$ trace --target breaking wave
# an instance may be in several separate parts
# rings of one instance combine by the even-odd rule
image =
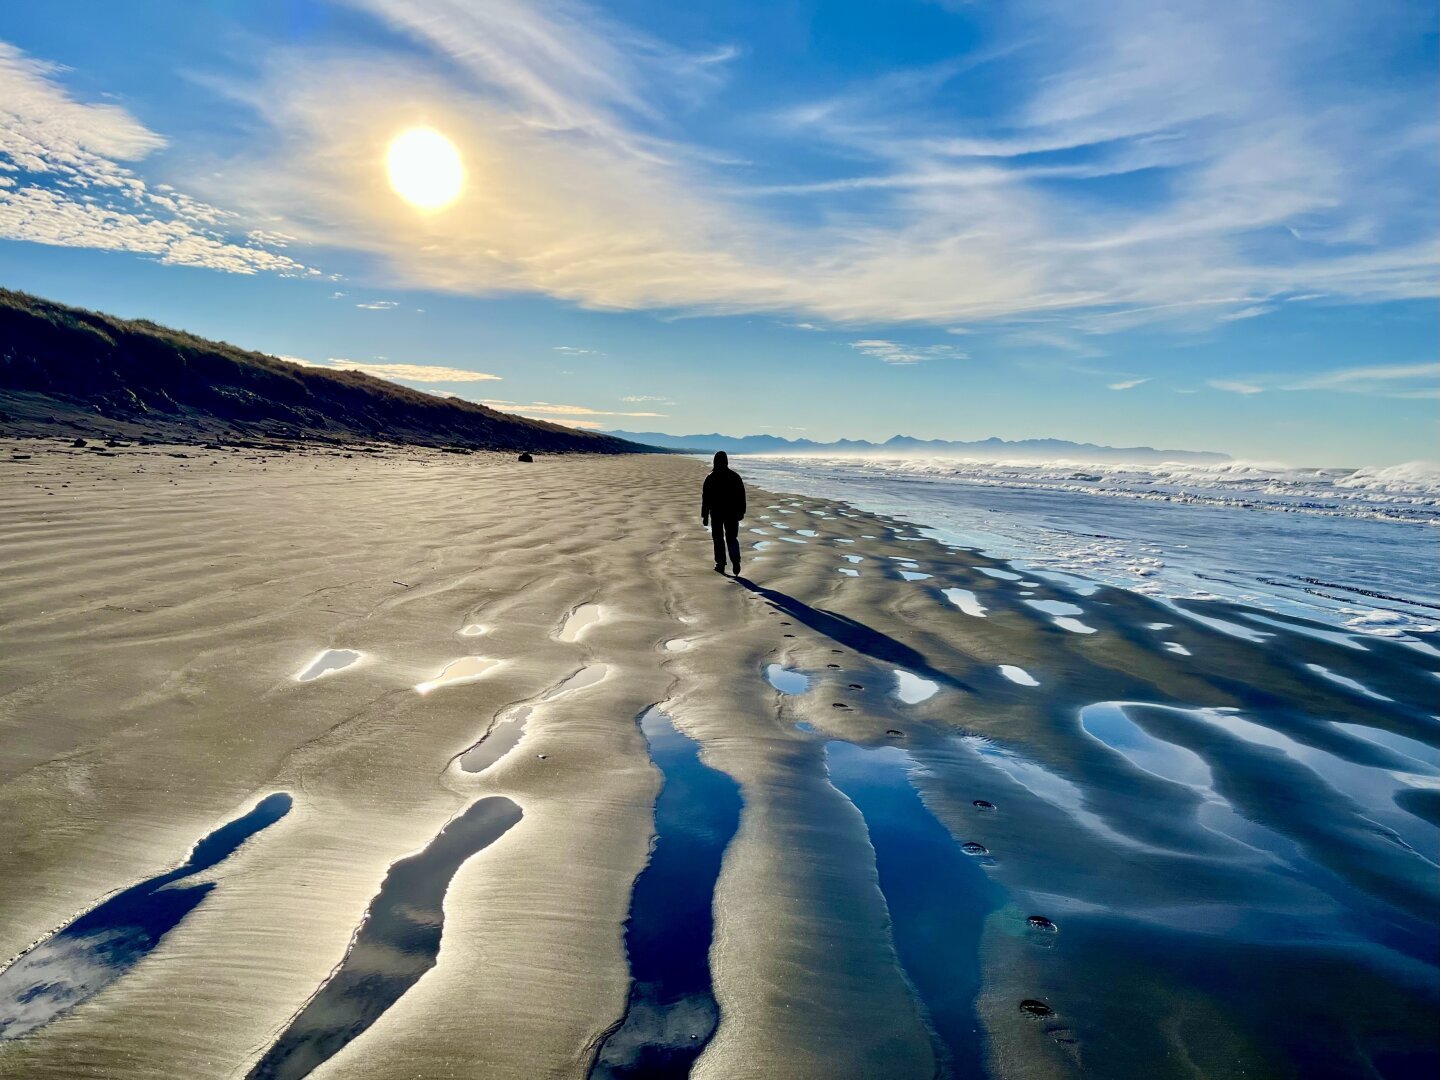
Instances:
[[[1155,500],[1327,516],[1352,517],[1440,525],[1440,463],[1419,461],[1384,467],[1345,468],[1303,468],[1253,461],[1232,461],[1210,464],[1179,462],[1133,464],[1093,463],[1073,459],[1035,460],[983,460],[959,457],[791,457],[794,461],[893,476],[1078,492],[1099,496]]]

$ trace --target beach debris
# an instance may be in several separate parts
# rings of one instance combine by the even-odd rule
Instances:
[[[396,580],[392,580],[392,583],[399,585],[406,588],[411,588],[412,586],[402,581]]]
[[[86,439],[77,437],[71,444],[72,447],[76,447],[78,448],[88,446]]]
[[[517,461],[523,463],[530,463],[534,460],[532,455],[528,452],[523,452],[517,456]]]
[[[847,704],[842,702],[834,702],[831,707],[838,709],[844,709],[848,710],[851,707]]]

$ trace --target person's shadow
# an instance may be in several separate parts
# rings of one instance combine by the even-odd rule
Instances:
[[[932,667],[918,651],[888,635],[854,619],[810,606],[787,594],[760,586],[744,576],[735,576],[734,581],[771,603],[778,610],[806,626],[853,650],[885,663],[890,663],[951,688],[973,692],[973,687],[963,681]]]

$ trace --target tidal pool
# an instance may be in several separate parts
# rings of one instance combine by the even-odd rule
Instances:
[[[900,700],[908,704],[916,704],[927,700],[938,691],[938,683],[921,678],[907,671],[897,669],[894,672],[897,684],[896,693]]]
[[[557,636],[559,641],[570,643],[577,642],[587,631],[600,622],[603,612],[599,605],[586,603],[579,605],[566,618]]]
[[[221,883],[207,881],[186,885],[180,883],[221,863],[254,836],[285,816],[293,806],[290,794],[276,793],[261,800],[251,811],[200,839],[183,865],[134,885],[103,901],[21,955],[0,974],[0,1040],[18,1039],[95,996],[139,963]]]
[[[474,656],[461,658],[451,662],[433,679],[417,684],[414,688],[420,695],[426,695],[442,687],[475,681],[493,670],[501,661],[495,659]]]
[[[495,841],[522,819],[520,807],[505,797],[482,798],[449,822],[422,852],[393,863],[339,965],[291,1021],[285,1030],[247,1075],[252,1080],[300,1080],[362,1034],[436,964],[444,923],[444,896],[455,873],[465,861]]]
[[[986,618],[986,608],[979,603],[977,595],[973,591],[961,588],[948,588],[941,591],[944,596],[953,604],[961,609],[963,613],[975,617]]]
[[[1036,687],[1041,684],[1024,669],[1015,665],[1000,665],[999,669],[1004,677],[1019,685],[1030,687]]]
[[[861,812],[875,852],[876,870],[889,913],[895,948],[908,979],[914,987],[934,1033],[946,1076],[986,1076],[983,1062],[984,1040],[973,1004],[980,986],[979,937],[987,914],[1001,903],[1003,892],[991,882],[980,863],[963,852],[959,843],[928,811],[909,778],[914,765],[908,752],[893,746],[866,748],[839,741],[826,743],[826,763],[831,781]]]
[[[773,663],[766,666],[765,671],[765,678],[776,690],[784,694],[795,695],[802,694],[808,690],[810,681],[808,676],[800,672],[785,668],[782,664]]]
[[[357,650],[343,649],[328,649],[317,655],[296,677],[297,681],[308,682],[345,669],[355,664],[363,657],[363,653]]]
[[[713,934],[713,897],[725,849],[738,827],[741,805],[739,786],[728,776],[701,761],[699,745],[679,731],[658,707],[652,707],[639,718],[652,760],[663,774],[663,785],[655,804],[655,837],[649,861],[635,882],[625,933],[626,952],[630,962],[631,986],[624,1020],[600,1045],[590,1076],[604,1078],[684,1077],[713,1034],[720,1018],[710,977],[709,956]]]

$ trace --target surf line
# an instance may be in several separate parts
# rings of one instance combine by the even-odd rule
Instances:
[[[664,778],[655,806],[655,838],[648,863],[636,879],[624,935],[632,980],[626,1011],[619,1024],[600,1040],[590,1078],[683,1077],[713,1035],[720,1019],[708,963],[713,931],[713,901],[724,852],[739,825],[741,802],[739,786],[731,777],[701,762],[699,744],[678,730],[657,705],[650,707],[638,719],[652,758]]]

